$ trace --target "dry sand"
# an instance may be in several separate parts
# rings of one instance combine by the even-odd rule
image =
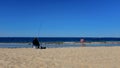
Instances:
[[[79,48],[51,48],[42,50],[40,49],[23,48],[10,49],[6,48],[0,48],[0,68],[120,68],[120,47],[79,47],[81,48],[77,47]]]

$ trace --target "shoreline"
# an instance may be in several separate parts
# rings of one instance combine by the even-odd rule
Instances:
[[[51,42],[53,43],[41,43],[41,46],[48,48],[46,49],[53,48],[68,48],[77,47],[77,48],[81,47],[79,48],[84,47],[111,47],[120,46],[120,43],[119,45],[120,42],[87,42],[82,44],[83,43],[73,42],[66,42],[59,44],[61,43],[57,44],[59,43],[55,43]],[[0,43],[0,48],[10,48],[14,49],[15,48],[32,48],[32,43]]]

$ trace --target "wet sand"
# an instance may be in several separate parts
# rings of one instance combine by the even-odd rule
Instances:
[[[50,48],[42,50],[40,49],[24,48],[0,48],[0,68],[120,68],[120,47],[75,47],[73,48]]]

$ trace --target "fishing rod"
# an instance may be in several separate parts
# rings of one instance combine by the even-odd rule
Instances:
[[[41,32],[42,28],[42,23],[39,23],[38,28],[38,33],[37,38],[40,39]],[[39,41],[42,43],[40,40]]]
[[[42,25],[42,24],[41,22],[38,26],[37,31],[38,29],[37,34],[37,36],[35,37],[39,38],[40,36]]]

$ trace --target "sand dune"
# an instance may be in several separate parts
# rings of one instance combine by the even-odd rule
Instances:
[[[24,48],[19,48],[13,49],[3,48],[5,49],[1,48],[0,51],[0,68],[120,68],[120,47],[82,47],[78,48],[51,48],[43,50],[38,49]]]

